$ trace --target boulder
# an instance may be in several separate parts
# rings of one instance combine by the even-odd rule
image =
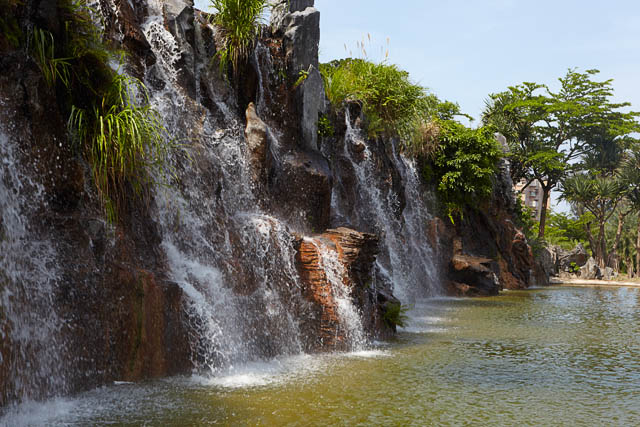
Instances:
[[[606,267],[603,272],[603,279],[608,281],[616,278],[618,274],[614,269],[610,267]]]
[[[449,273],[450,284],[449,289],[452,293],[459,296],[474,295],[496,295],[501,289],[500,283],[495,271],[497,270],[496,262],[490,259],[461,254],[457,254],[453,256],[450,264]]]
[[[543,247],[538,255],[537,260],[539,264],[541,269],[549,276],[557,274],[556,254],[553,248]]]
[[[587,263],[588,255],[586,249],[579,243],[572,251],[566,251],[559,247],[555,247],[556,259],[556,267],[558,271],[563,271],[571,273],[575,271],[577,267],[582,267]]]
[[[591,256],[584,265],[580,269],[580,278],[588,280],[596,279],[600,279],[603,277],[602,273],[595,260]]]

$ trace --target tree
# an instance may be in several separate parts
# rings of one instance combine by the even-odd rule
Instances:
[[[584,173],[579,173],[565,179],[562,186],[562,197],[571,203],[579,204],[592,214],[597,222],[598,230],[597,238],[593,238],[590,226],[584,227],[592,247],[592,251],[596,260],[600,267],[604,267],[608,258],[605,231],[605,225],[615,212],[617,206],[624,197],[624,189],[617,177],[598,174]]]
[[[614,140],[625,137],[639,129],[635,118],[640,114],[635,112],[623,113],[620,108],[629,107],[630,103],[615,103],[610,100],[613,94],[612,79],[601,82],[592,80],[599,70],[587,70],[584,74],[571,69],[560,80],[560,91],[554,92],[545,85],[527,82],[511,87],[507,91],[490,95],[483,116],[483,123],[493,125],[506,137],[512,152],[512,177],[516,182],[524,177],[528,185],[535,180],[539,180],[542,190],[542,209],[538,234],[539,239],[544,239],[548,203],[551,191],[573,172],[580,170],[582,166],[579,161],[603,134]]]
[[[625,196],[628,202],[638,214],[636,241],[636,265],[640,270],[640,148],[636,143],[632,148],[625,153],[625,157],[620,168],[619,175],[622,183],[625,189]]]

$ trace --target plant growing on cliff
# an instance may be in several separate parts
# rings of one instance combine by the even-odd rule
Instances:
[[[259,32],[261,17],[266,6],[266,0],[212,0],[211,5],[217,12],[211,16],[211,21],[220,31],[223,45],[217,54],[220,61],[221,70],[225,70],[230,63],[235,74],[239,71],[239,64],[247,58],[254,44]]]
[[[414,137],[415,122],[418,117],[425,115],[435,103],[434,97],[427,95],[425,89],[409,81],[409,74],[396,66],[384,63],[377,64],[363,59],[347,59],[320,65],[320,69],[325,85],[326,94],[332,105],[339,108],[346,100],[361,102],[367,121],[367,131],[370,137],[383,136],[393,137],[398,136],[410,139]]]
[[[398,327],[405,327],[409,316],[405,315],[409,308],[405,306],[398,302],[390,302],[386,304],[383,316],[383,320],[388,326],[393,328]]]
[[[437,186],[439,199],[446,206],[448,215],[461,214],[464,208],[490,196],[493,188],[493,178],[497,169],[497,163],[502,154],[501,150],[494,136],[494,130],[490,127],[482,127],[478,129],[470,129],[459,123],[451,120],[440,120],[436,122],[440,128],[437,147],[431,159],[425,162],[423,169],[423,175],[427,182],[434,182]]]
[[[102,35],[93,22],[92,11],[83,0],[73,0],[60,3],[57,8],[66,29],[56,37],[51,32],[38,28],[34,29],[31,55],[39,65],[44,79],[48,85],[56,88],[61,104],[69,112],[68,126],[77,148],[91,166],[94,181],[109,220],[115,221],[127,187],[131,187],[138,196],[153,176],[161,176],[170,140],[157,112],[150,107],[146,88],[139,80],[120,74],[120,69],[115,70],[108,64],[118,59],[122,62],[123,57],[112,50],[102,41]]]
[[[88,108],[73,107],[69,120],[69,125],[80,143],[85,156],[92,166],[94,181],[109,211],[114,212],[109,206],[114,205],[116,211],[124,191],[123,187],[127,182],[132,186],[136,194],[140,194],[151,180],[149,171],[154,170],[162,171],[168,148],[166,131],[157,112],[149,106],[146,88],[139,80],[116,73],[108,88],[101,97],[95,99],[93,105]],[[142,99],[140,103],[135,100],[135,93]]]

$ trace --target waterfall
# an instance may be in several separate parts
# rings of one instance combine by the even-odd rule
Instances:
[[[332,208],[334,220],[338,222],[355,222],[356,227],[374,232],[381,237],[381,252],[377,259],[378,269],[385,278],[393,284],[394,293],[405,303],[411,304],[418,299],[439,294],[441,288],[438,278],[437,267],[433,250],[427,240],[427,225],[432,218],[427,207],[433,204],[428,198],[427,194],[421,187],[419,173],[414,162],[397,153],[393,141],[389,141],[391,153],[382,153],[391,159],[392,167],[398,173],[401,180],[400,188],[401,194],[392,187],[380,169],[380,155],[371,148],[378,141],[370,141],[362,134],[362,130],[352,126],[348,108],[345,115],[346,131],[341,152],[331,153],[325,147],[325,155],[334,157],[334,164],[339,164],[338,156],[346,160],[352,169],[355,180],[354,199],[351,203],[341,180],[335,185],[332,194]],[[400,216],[400,198],[404,198],[405,204]],[[361,151],[357,154],[353,148],[357,145]]]
[[[320,260],[320,267],[323,269],[331,289],[332,297],[335,303],[338,317],[342,328],[344,329],[345,339],[349,349],[353,351],[364,349],[367,342],[361,318],[361,314],[353,302],[351,291],[344,281],[347,274],[344,266],[339,259],[338,253],[319,240],[307,238],[305,240],[311,243],[317,249]]]
[[[43,187],[34,179],[22,164],[18,141],[9,136],[11,131],[0,128],[0,378],[5,377],[6,390],[0,391],[0,402],[10,402],[66,392],[62,331],[64,324],[55,309],[55,292],[58,276],[55,247],[44,231],[38,229],[38,210],[46,206]]]

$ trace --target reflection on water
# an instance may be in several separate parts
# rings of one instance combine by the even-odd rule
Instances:
[[[10,410],[0,424],[15,425],[63,424],[70,425],[201,425],[211,423],[261,425],[326,425],[330,424],[397,425],[453,424],[504,425],[640,425],[640,288],[581,288],[559,287],[505,293],[498,297],[482,299],[435,299],[418,302],[410,312],[410,322],[393,343],[380,344],[379,348],[360,352],[295,356],[233,367],[213,378],[176,378],[140,384],[125,384],[99,389],[74,398],[53,400],[42,404],[26,404]]]

